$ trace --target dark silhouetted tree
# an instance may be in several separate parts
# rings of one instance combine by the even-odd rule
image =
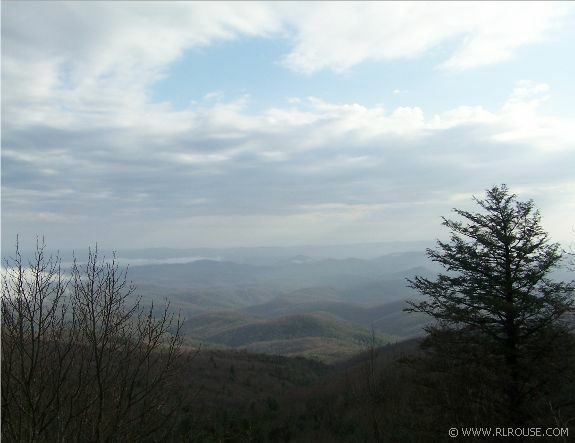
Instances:
[[[165,309],[155,316],[153,307],[143,307],[133,294],[134,288],[126,281],[126,271],[121,271],[114,259],[107,261],[99,258],[97,251],[90,251],[86,264],[75,263],[70,270],[62,270],[58,257],[46,256],[43,245],[38,245],[33,261],[25,265],[17,246],[15,257],[6,262],[2,274],[1,314],[2,366],[2,441],[95,441],[161,441],[164,434],[170,431],[170,416],[178,407],[170,382],[180,355],[180,323]]]
[[[572,345],[568,318],[574,307],[572,284],[551,281],[548,274],[561,264],[562,256],[559,244],[550,243],[548,234],[542,229],[540,216],[532,201],[521,202],[503,185],[487,190],[485,200],[473,198],[483,211],[477,213],[454,209],[460,220],[443,219],[443,223],[451,232],[450,241],[437,241],[437,249],[427,249],[428,257],[445,267],[445,273],[439,274],[435,280],[419,277],[409,281],[411,287],[428,297],[425,301],[411,302],[409,311],[428,313],[436,322],[427,328],[429,334],[423,345],[428,351],[427,367],[446,376],[435,380],[435,386],[450,385],[450,393],[437,394],[437,399],[444,395],[445,404],[460,408],[462,398],[469,406],[468,420],[486,417],[517,425],[532,421],[541,411],[543,400],[551,406],[550,399],[559,388],[563,377],[573,373],[573,367],[558,355]],[[459,390],[452,389],[456,384]]]

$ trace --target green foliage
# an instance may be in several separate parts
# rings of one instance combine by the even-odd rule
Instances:
[[[559,266],[562,258],[559,245],[549,242],[548,235],[541,226],[540,216],[532,201],[521,202],[504,186],[488,189],[485,200],[474,199],[483,211],[476,213],[455,209],[462,221],[444,219],[443,225],[451,230],[450,242],[438,241],[436,250],[428,250],[429,257],[447,270],[434,280],[422,276],[409,281],[410,286],[429,298],[423,302],[411,302],[411,311],[426,313],[435,319],[437,323],[426,328],[429,334],[424,344],[428,352],[428,360],[423,362],[422,374],[430,378],[445,397],[442,404],[461,416],[463,421],[481,418],[517,425],[533,422],[539,412],[541,400],[549,402],[557,388],[556,382],[571,373],[557,364],[559,360],[557,345],[569,340],[569,318],[574,306],[572,284],[550,281],[548,274]],[[450,382],[442,386],[442,377]]]
[[[63,440],[201,442],[287,441],[414,442],[448,441],[446,430],[454,426],[491,426],[522,422],[540,426],[567,426],[575,421],[575,337],[568,332],[567,315],[573,306],[572,286],[548,280],[547,275],[559,262],[559,251],[541,228],[539,215],[531,202],[517,202],[505,187],[489,189],[486,201],[477,200],[484,212],[479,214],[456,210],[463,222],[443,220],[452,233],[450,242],[439,242],[437,251],[429,251],[430,257],[447,268],[436,280],[421,276],[410,283],[429,298],[411,308],[420,313],[408,327],[399,313],[400,302],[364,308],[347,302],[310,299],[312,290],[300,292],[300,299],[281,297],[253,307],[242,311],[205,312],[190,319],[185,331],[196,334],[186,351],[179,352],[178,325],[170,326],[167,316],[155,334],[152,311],[131,305],[130,286],[122,286],[123,274],[106,274],[105,266],[86,280],[77,270],[70,287],[61,284],[57,267],[38,268],[36,284],[24,285],[26,272],[14,273],[8,298],[3,298],[2,351],[2,437],[7,441],[59,441]],[[42,358],[24,395],[11,387],[22,378],[13,362],[24,359],[31,348],[21,344],[33,333],[18,336],[16,325],[21,323],[51,332],[35,342]],[[430,315],[436,320],[422,346],[415,340],[379,346],[391,338],[377,333],[393,325],[393,330],[417,331]],[[114,334],[100,335],[108,327],[102,322],[94,328],[74,329],[74,321],[85,322],[93,310],[123,325]],[[85,411],[80,425],[62,428],[58,415]],[[136,393],[147,393],[143,404],[114,403],[131,388]],[[157,337],[161,346],[147,352],[126,353],[136,342],[146,352],[145,337]],[[42,407],[53,424],[30,431],[31,417],[41,418]],[[99,379],[92,366],[98,355],[111,364]],[[70,289],[76,292],[77,311],[65,306]],[[212,340],[220,348],[197,350],[197,343]],[[229,280],[243,279],[245,268],[229,271]],[[129,335],[129,331],[146,332],[139,342]],[[52,322],[37,322],[42,314],[52,314]],[[79,391],[71,389],[57,390],[71,381]],[[30,407],[24,404],[26,396],[38,400]],[[29,433],[16,435],[15,424]],[[228,345],[243,347],[243,351],[224,349]],[[157,378],[167,366],[169,378]],[[201,269],[218,266],[202,262]],[[17,405],[26,411],[18,418]],[[43,288],[38,299],[34,287]],[[26,318],[26,305],[34,314]],[[275,356],[279,352],[297,357]],[[520,414],[510,414],[513,405]],[[363,263],[344,263],[358,267]]]
[[[344,359],[361,351],[365,342],[371,338],[371,333],[367,328],[339,318],[331,314],[323,312],[283,316],[276,318],[266,319],[248,316],[239,312],[222,311],[200,314],[189,319],[183,325],[183,333],[198,339],[203,339],[203,343],[209,346],[232,347],[238,349],[245,349],[251,352],[290,356],[301,356],[329,363]],[[376,334],[377,345],[390,342],[394,338],[381,334]]]

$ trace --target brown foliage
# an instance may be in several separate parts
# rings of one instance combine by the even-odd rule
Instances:
[[[153,307],[144,308],[114,258],[109,262],[99,258],[97,250],[90,251],[86,264],[75,262],[69,271],[64,272],[58,257],[46,256],[43,244],[37,246],[34,260],[25,265],[17,247],[15,257],[6,262],[2,277],[2,329],[2,440],[7,441],[159,441],[162,434],[169,431],[170,417],[177,403],[171,398],[170,381],[180,357],[180,322],[168,313],[167,307],[156,316]]]

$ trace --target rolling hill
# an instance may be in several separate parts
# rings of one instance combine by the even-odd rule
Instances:
[[[429,276],[433,274],[424,253],[407,252],[390,254],[372,259],[345,258],[330,259],[298,255],[279,259],[267,264],[250,264],[219,260],[198,260],[187,263],[157,264],[133,267],[129,275],[137,285],[146,302],[168,299],[174,311],[179,311],[186,319],[182,331],[188,343],[219,348],[245,349],[254,352],[294,356],[305,356],[323,361],[336,361],[362,351],[374,330],[379,344],[420,335],[427,319],[422,315],[407,315],[403,310],[406,306],[405,300],[417,298],[417,294],[408,287],[405,279],[417,275]]]
[[[409,314],[403,311],[407,306],[405,299],[374,306],[353,304],[349,302],[326,300],[307,300],[300,298],[293,298],[289,296],[279,297],[264,304],[250,306],[242,311],[248,314],[269,318],[308,313],[328,313],[339,319],[356,324],[368,329],[372,328],[377,332],[401,338],[408,338],[421,335],[423,326],[427,323],[426,316],[419,314]]]
[[[267,318],[255,317],[236,311],[224,311],[207,313],[194,316],[183,324],[182,333],[192,341],[202,343],[206,346],[214,345],[263,353],[292,356],[304,356],[323,361],[330,362],[350,356],[365,349],[372,340],[371,331],[363,326],[342,319],[325,312],[306,313]],[[376,345],[396,341],[396,337],[376,333],[374,337]]]

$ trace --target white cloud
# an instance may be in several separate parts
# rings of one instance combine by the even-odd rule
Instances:
[[[186,49],[202,47],[217,41],[233,39],[239,35],[264,36],[278,29],[279,23],[275,14],[264,4],[251,4],[249,8],[237,3],[192,3],[176,2],[168,4],[159,2],[13,2],[3,6],[3,80],[5,93],[2,98],[6,111],[5,119],[14,124],[24,120],[59,126],[70,126],[78,123],[78,117],[97,126],[105,126],[110,118],[117,118],[120,110],[125,125],[147,116],[151,122],[160,105],[150,105],[147,94],[150,85],[162,77],[170,63],[174,62]],[[52,109],[46,109],[47,102]]]
[[[201,164],[226,161],[230,159],[226,155],[218,154],[210,154],[188,153],[179,153],[174,156],[175,160],[178,162],[186,164]]]
[[[454,42],[457,49],[446,56],[445,69],[463,69],[508,59],[520,47],[547,37],[569,6],[544,3],[515,6],[507,4],[431,3],[307,4],[283,3],[119,3],[9,2],[3,5],[3,166],[2,175],[3,231],[37,234],[39,226],[63,240],[80,239],[90,231],[88,242],[107,238],[111,224],[121,245],[136,234],[158,244],[216,240],[223,244],[238,244],[238,236],[253,239],[253,243],[331,241],[346,233],[348,241],[365,240],[380,228],[382,218],[390,235],[427,236],[446,206],[503,179],[525,187],[556,186],[572,182],[572,173],[575,121],[543,113],[541,105],[553,90],[546,84],[521,81],[500,109],[462,105],[433,116],[416,104],[392,109],[355,103],[335,103],[317,98],[292,97],[286,105],[249,113],[249,96],[232,99],[213,92],[185,110],[175,111],[169,103],[153,103],[148,95],[150,87],[185,50],[244,36],[280,35],[295,42],[284,63],[295,71],[345,70],[365,61],[418,57]],[[410,207],[423,206],[426,211],[407,216]]]
[[[461,41],[453,53],[441,66],[448,69],[467,69],[504,61],[512,57],[517,49],[525,45],[541,41],[553,30],[562,25],[560,21],[574,5],[549,2],[514,3],[510,2],[387,2],[350,3],[327,4],[320,3],[302,4],[295,8],[290,4],[283,9],[295,34],[296,47],[285,57],[284,63],[293,70],[310,73],[325,69],[344,71],[364,61],[415,58],[443,44],[450,44],[454,41]]]
[[[461,10],[459,11],[462,27],[459,31],[465,34],[463,42],[452,56],[442,64],[442,68],[453,69],[465,69],[502,62],[513,57],[516,50],[525,45],[539,42],[547,38],[551,30],[561,26],[561,20],[573,5],[550,2],[498,2],[487,4],[480,2],[460,3]]]
[[[170,103],[152,103],[148,95],[152,84],[164,76],[169,66],[187,50],[242,36],[270,37],[280,35],[294,40],[294,46],[284,61],[287,66],[298,71],[313,72],[323,69],[346,70],[363,61],[417,57],[456,38],[464,41],[442,66],[458,69],[495,62],[510,57],[516,48],[540,40],[557,27],[560,20],[571,9],[569,4],[537,3],[517,6],[505,3],[411,3],[407,2],[357,3],[243,3],[69,2],[11,2],[3,5],[3,62],[2,67],[4,120],[9,125],[37,124],[63,128],[76,126],[99,128],[111,125],[138,128],[143,125],[150,132],[168,132],[185,129],[193,117],[189,112],[169,113]],[[396,114],[398,132],[409,130],[406,124],[415,120]],[[223,103],[218,112],[224,120],[238,113]],[[223,100],[220,91],[206,95],[204,103]],[[336,112],[347,112],[350,118],[358,114],[342,108]],[[218,116],[213,116],[213,124],[217,125]],[[300,114],[295,121],[308,118]]]
[[[486,187],[504,180],[520,189],[555,189],[572,182],[570,167],[575,155],[570,131],[551,132],[556,127],[574,127],[573,121],[543,114],[541,108],[530,105],[551,92],[549,86],[521,81],[506,103],[499,109],[461,106],[437,115],[427,115],[421,107],[388,108],[332,103],[314,98],[303,98],[283,107],[248,113],[244,98],[237,102],[215,102],[200,109],[176,112],[168,108],[156,111],[154,124],[165,129],[161,132],[150,131],[147,119],[132,127],[117,125],[104,132],[81,128],[36,134],[39,127],[10,129],[4,142],[20,144],[3,150],[3,228],[8,240],[15,229],[24,235],[37,233],[38,225],[56,242],[82,238],[89,232],[88,242],[102,239],[126,247],[136,233],[151,244],[196,245],[254,244],[320,242],[385,240],[389,234],[399,239],[431,237],[439,224],[437,216],[448,214],[451,206],[465,204],[469,195],[480,193]],[[567,199],[541,205],[547,212],[568,214]],[[553,217],[552,232],[557,235],[568,221]],[[516,119],[514,110],[526,108],[527,119]],[[549,141],[563,149],[548,150]],[[62,220],[78,220],[77,224],[62,224]],[[43,174],[46,168],[56,172],[48,177]],[[114,225],[113,234],[101,227]],[[30,140],[42,140],[46,147]]]
[[[203,100],[206,101],[220,101],[224,99],[225,94],[223,91],[219,90],[217,91],[213,91],[208,93],[203,96]]]
[[[3,99],[9,106],[36,105],[27,111],[39,118],[40,100],[52,100],[66,109],[89,111],[97,121],[99,111],[119,106],[129,111],[148,104],[147,88],[165,74],[168,66],[190,48],[201,48],[216,42],[246,36],[262,37],[283,36],[293,40],[294,46],[284,60],[285,65],[294,70],[309,73],[324,69],[343,71],[365,61],[414,58],[454,41],[462,42],[441,66],[451,69],[464,69],[499,62],[510,58],[518,48],[542,40],[560,27],[561,21],[573,8],[570,3],[536,2],[525,3],[441,2],[298,3],[147,2],[8,2],[3,7],[3,79],[8,85]]]
[[[500,113],[500,118],[505,124],[504,130],[495,136],[495,140],[511,142],[525,142],[532,143],[547,150],[566,149],[575,147],[575,136],[573,132],[574,122],[568,119],[562,119],[554,116],[542,115],[539,111],[540,106],[549,98],[550,86],[546,84],[523,80],[518,83],[510,98],[504,105]]]
[[[528,101],[532,103],[538,103],[547,99],[550,86],[545,83],[539,83],[528,80],[520,80],[516,85],[511,95],[509,102],[511,103],[524,102]]]
[[[429,127],[433,129],[448,129],[462,125],[487,123],[497,124],[499,117],[495,114],[487,110],[480,106],[460,106],[454,109],[446,111],[434,116],[432,120],[429,123]]]

